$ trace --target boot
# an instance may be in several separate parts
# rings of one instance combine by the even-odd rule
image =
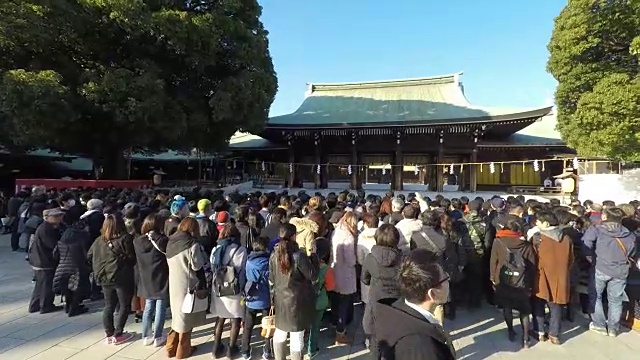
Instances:
[[[275,342],[274,340],[273,345],[273,355],[275,360],[285,360],[286,358],[286,341],[284,342]]]
[[[165,346],[168,358],[172,358],[176,356],[176,355],[179,342],[179,335],[172,329],[171,328],[169,332],[167,335],[166,346]]]
[[[191,332],[185,333],[179,333],[179,343],[177,349],[176,355],[176,359],[185,359],[190,357],[196,348],[191,345]]]
[[[290,357],[291,360],[302,360],[303,358],[302,352],[298,351],[293,351],[295,352],[291,352]]]

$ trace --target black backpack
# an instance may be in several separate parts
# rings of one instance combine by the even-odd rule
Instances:
[[[499,270],[499,286],[515,289],[524,290],[528,289],[526,278],[526,263],[520,251],[511,251],[498,237],[494,240],[498,242],[507,250],[507,261]]]
[[[224,265],[220,264],[214,264],[214,275],[213,284],[215,295],[219,297],[232,296],[240,294],[240,285],[238,275],[235,270],[235,267],[231,264],[234,256],[240,248],[242,246],[238,245],[230,254],[230,259],[228,263]],[[225,251],[221,248],[215,251]]]

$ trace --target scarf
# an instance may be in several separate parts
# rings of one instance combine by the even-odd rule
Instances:
[[[166,249],[166,257],[171,258],[186,250],[190,248],[198,242],[187,233],[178,231],[169,238]]]
[[[512,231],[507,229],[500,229],[502,230],[498,230],[496,234],[496,237],[500,238],[503,237],[514,237],[519,238],[523,236],[521,233]]]

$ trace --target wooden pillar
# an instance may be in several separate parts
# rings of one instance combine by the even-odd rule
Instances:
[[[393,175],[391,187],[392,190],[397,191],[403,190],[403,165],[404,165],[401,140],[402,134],[399,130],[396,134],[396,147],[393,158]]]
[[[322,166],[321,170],[320,179],[320,188],[327,188],[328,186],[329,174],[329,170],[328,166]],[[327,153],[326,153],[323,148],[320,148],[324,151],[321,152],[320,160],[321,164],[328,164],[328,157]]]
[[[474,164],[471,164],[470,167],[469,190],[472,192],[476,192],[477,190],[478,165]],[[471,158],[470,162],[477,162],[478,156],[478,150],[476,146],[472,151]]]
[[[359,173],[360,169],[357,165],[360,165],[360,160],[358,156],[357,143],[357,135],[354,131],[351,135],[351,142],[350,163],[351,167],[350,184],[350,189],[355,190],[361,189],[361,177]]]
[[[472,193],[477,191],[477,185],[478,165],[474,164],[470,164],[470,185],[469,189]],[[473,146],[470,163],[474,163],[478,161],[478,150],[477,146],[478,140],[478,130],[475,130],[473,137]]]
[[[441,164],[436,166],[436,192],[443,192],[444,181],[443,172],[443,166],[441,165],[444,161],[444,133],[442,129],[439,133],[438,142],[438,152],[436,160],[436,164]]]
[[[288,163],[289,168],[289,172],[288,187],[291,188],[295,187],[296,183],[296,159],[294,145],[292,136],[291,138],[290,136],[288,140],[289,160],[289,165]]]
[[[323,163],[322,160],[322,148],[320,142],[320,134],[315,132],[314,136],[315,152],[313,172],[314,174],[314,189],[318,189],[322,187],[322,172],[326,172],[326,166],[320,166],[320,171],[318,171],[318,166]]]

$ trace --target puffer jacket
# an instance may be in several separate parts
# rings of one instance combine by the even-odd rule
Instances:
[[[304,250],[307,255],[310,255],[316,252],[316,246],[315,241],[316,235],[318,231],[318,225],[314,221],[307,218],[291,218],[290,223],[296,227],[296,241],[300,248]]]
[[[90,270],[87,264],[85,244],[89,243],[89,233],[82,228],[72,226],[66,229],[62,235],[58,244],[58,248],[60,260],[55,272],[53,283],[53,288],[56,293],[63,294],[67,289],[75,292],[81,298],[88,293],[90,287],[89,278]]]

